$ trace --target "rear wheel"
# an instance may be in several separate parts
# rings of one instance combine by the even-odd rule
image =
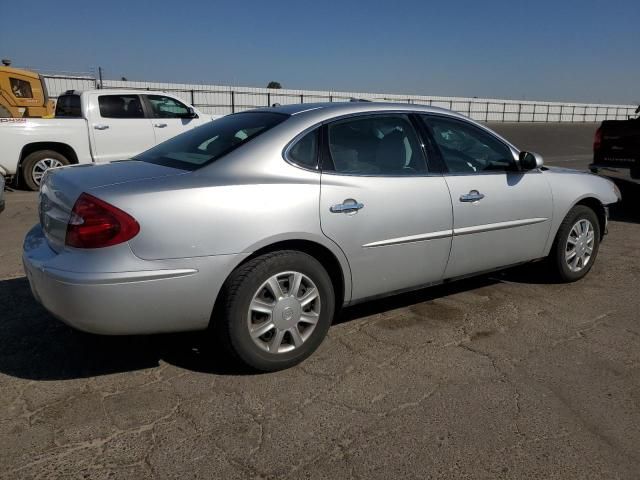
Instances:
[[[583,205],[577,205],[571,209],[561,224],[549,256],[549,260],[559,279],[565,282],[572,282],[583,278],[591,269],[598,253],[600,240],[600,228],[597,216],[591,208]]]
[[[49,169],[70,164],[70,161],[63,155],[55,151],[49,150],[42,150],[30,154],[22,161],[22,179],[29,190],[37,191],[45,171]]]
[[[281,251],[264,255],[251,260],[234,271],[223,289],[220,308],[216,310],[213,326],[213,333],[226,351],[246,366],[261,371],[273,371],[288,368],[301,362],[316,350],[328,332],[333,317],[335,306],[334,291],[329,275],[316,259],[304,253],[295,251]]]

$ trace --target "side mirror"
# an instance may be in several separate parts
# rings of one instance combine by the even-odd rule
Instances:
[[[522,151],[519,155],[519,160],[520,166],[522,170],[533,170],[542,167],[544,163],[543,158],[540,154],[532,152]]]

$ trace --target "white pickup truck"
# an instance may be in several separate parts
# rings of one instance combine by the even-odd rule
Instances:
[[[201,113],[178,98],[167,93],[135,90],[103,90],[82,91],[67,91],[57,99],[55,119],[10,118],[0,119],[0,175],[33,190],[37,190],[44,171],[49,168],[76,163],[105,162],[127,159],[157,144],[218,117]]]

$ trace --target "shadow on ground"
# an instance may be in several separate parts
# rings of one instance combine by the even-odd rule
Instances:
[[[0,322],[0,373],[16,377],[33,380],[54,380],[84,378],[122,372],[151,368],[157,366],[160,360],[185,369],[220,375],[237,375],[250,373],[236,367],[221,355],[214,351],[205,332],[140,336],[102,336],[88,334],[72,329],[54,318],[33,299],[26,277],[0,281],[0,311],[2,315]],[[335,324],[347,322],[378,313],[430,301],[460,292],[480,288],[498,282],[497,278],[479,277],[471,279],[412,292],[365,303],[345,309],[338,315]]]

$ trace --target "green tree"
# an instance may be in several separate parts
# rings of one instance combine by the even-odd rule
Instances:
[[[270,81],[267,86],[267,88],[274,89],[281,89],[282,87],[280,83],[276,81]]]

